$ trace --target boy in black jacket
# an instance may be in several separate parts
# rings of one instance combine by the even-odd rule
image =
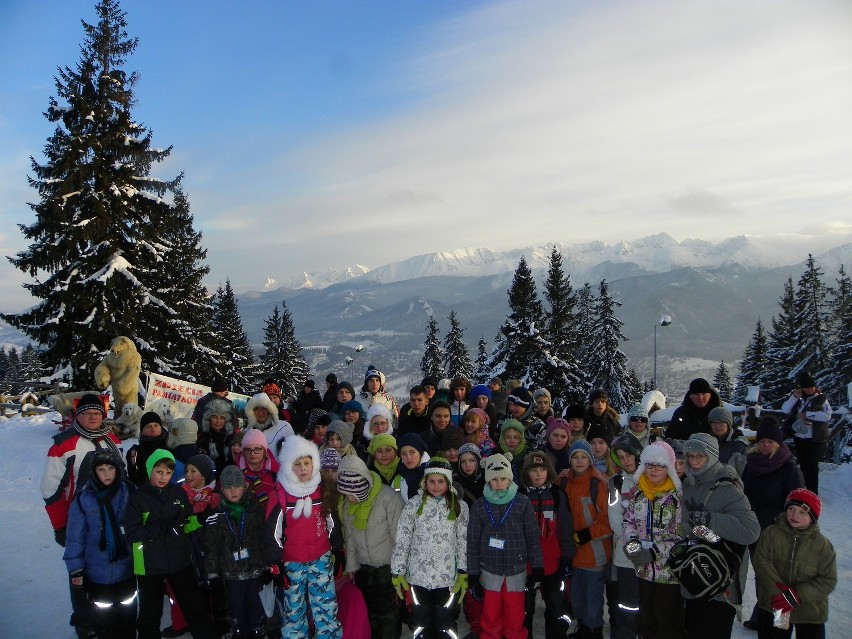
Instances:
[[[130,497],[124,519],[125,534],[133,549],[134,568],[139,596],[139,614],[137,619],[138,639],[159,639],[166,577],[172,586],[194,639],[214,639],[218,636],[212,624],[210,612],[197,582],[196,574],[192,564],[190,546],[184,531],[184,525],[192,511],[185,492],[179,486],[169,483],[175,467],[174,457],[168,450],[156,450],[148,459],[145,466],[150,480]]]

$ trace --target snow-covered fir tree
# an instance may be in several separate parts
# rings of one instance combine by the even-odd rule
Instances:
[[[591,387],[592,382],[591,363],[592,336],[594,331],[595,321],[595,307],[597,302],[594,292],[590,283],[586,282],[577,294],[576,315],[576,356],[581,369],[584,374],[587,387]]]
[[[280,385],[284,397],[291,397],[295,398],[302,389],[308,377],[309,368],[302,354],[301,346],[295,337],[295,328],[290,311],[287,309],[286,302],[282,301],[280,313],[277,305],[273,310],[272,315],[265,320],[263,344],[266,350],[261,357],[260,377],[264,379],[270,378],[276,380]]]
[[[737,376],[735,389],[731,401],[736,404],[743,404],[746,400],[748,392],[748,386],[763,386],[767,370],[767,351],[768,347],[767,338],[761,319],[757,319],[755,330],[744,352],[740,365],[740,371]]]
[[[164,197],[179,184],[180,177],[165,181],[151,175],[152,166],[167,158],[171,149],[154,149],[151,131],[133,120],[132,111],[137,74],[125,72],[125,61],[137,47],[137,39],[127,36],[125,14],[115,0],[101,0],[96,7],[97,19],[94,24],[83,22],[85,35],[78,64],[59,68],[55,81],[56,97],[51,97],[45,116],[55,127],[44,148],[45,162],[31,159],[33,175],[28,182],[38,193],[38,201],[30,205],[35,214],[36,222],[20,227],[30,246],[9,260],[32,278],[24,286],[39,302],[24,312],[3,317],[43,346],[45,359],[57,366],[55,376],[65,378],[76,387],[91,387],[93,370],[114,337],[122,334],[132,338],[141,354],[144,368],[158,370],[159,347],[170,348],[172,318],[179,312],[157,293],[171,276],[162,266],[168,247],[161,239],[162,230],[175,209]]]
[[[620,348],[621,342],[626,340],[621,329],[623,322],[616,317],[615,308],[622,305],[610,296],[607,280],[602,280],[600,284],[595,307],[593,331],[590,340],[589,359],[590,364],[588,370],[592,380],[592,388],[602,388],[608,393],[611,405],[616,411],[626,412],[633,403],[638,400],[638,394],[640,387],[638,380],[631,380],[627,365],[627,358]]]
[[[424,353],[421,359],[420,368],[425,377],[432,377],[439,380],[444,377],[443,368],[444,355],[440,340],[438,333],[438,324],[434,315],[431,315],[426,329],[427,335],[424,345]]]
[[[831,322],[829,327],[830,341],[830,353],[825,365],[819,374],[823,390],[828,393],[832,406],[848,405],[847,385],[852,382],[852,281],[842,264],[839,269],[830,306],[830,314]]]
[[[768,337],[767,358],[767,366],[761,391],[761,397],[767,407],[779,408],[791,391],[792,381],[791,372],[795,367],[798,360],[797,355],[795,315],[795,297],[792,277],[788,277],[784,285],[784,291],[779,301],[780,313],[772,319],[772,329]]]
[[[9,347],[8,352],[5,348],[1,350],[2,356],[0,359],[0,392],[7,394],[12,394],[17,392],[19,382],[21,378],[20,367],[20,355],[18,351],[15,347]]]
[[[807,372],[816,378],[817,384],[822,385],[823,381],[819,378],[820,372],[827,368],[828,342],[828,289],[822,280],[823,272],[809,253],[805,270],[798,281],[794,301],[794,339],[796,358],[796,365],[789,375],[794,379],[801,372]]]
[[[554,246],[551,252],[549,266],[544,285],[544,297],[548,305],[544,313],[543,338],[546,348],[539,373],[538,383],[550,391],[554,408],[558,410],[569,404],[584,403],[589,389],[584,373],[576,356],[577,348],[577,319],[575,314],[576,296],[571,285],[569,276],[564,273],[561,253]]]
[[[251,394],[256,390],[257,367],[255,363],[251,345],[243,327],[236,299],[229,279],[224,287],[218,287],[214,303],[214,315],[213,324],[216,337],[216,350],[220,353],[217,373],[229,380],[231,391],[243,394]]]
[[[489,353],[487,347],[487,342],[483,336],[481,336],[478,342],[476,364],[474,375],[475,382],[481,384],[487,384],[490,379],[490,370],[488,366]]]
[[[506,379],[518,379],[526,388],[536,386],[544,346],[540,331],[544,316],[541,302],[537,298],[536,285],[531,271],[524,257],[521,257],[508,292],[509,312],[496,337],[489,363],[492,375],[498,375]]]
[[[464,331],[460,325],[455,311],[451,310],[449,317],[450,327],[444,342],[444,368],[446,376],[452,379],[458,377],[472,378],[474,370],[468,349],[463,340]]]
[[[713,385],[718,391],[720,396],[724,401],[731,402],[733,395],[733,387],[731,379],[730,370],[723,360],[721,360],[712,381]]]

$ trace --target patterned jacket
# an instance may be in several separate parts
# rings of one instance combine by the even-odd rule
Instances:
[[[391,562],[391,573],[405,575],[409,583],[428,589],[452,587],[458,571],[467,571],[467,531],[469,519],[469,509],[466,503],[459,499],[460,512],[454,521],[448,520],[449,510],[447,500],[426,496],[421,515],[417,514],[423,498],[422,488],[416,496],[407,502],[400,517]]]
[[[637,489],[632,499],[628,501],[623,520],[623,540],[627,541],[632,539],[650,543],[654,557],[653,563],[636,568],[636,574],[641,579],[658,583],[674,584],[679,582],[665,564],[672,546],[682,539],[680,521],[682,513],[681,495],[676,492],[670,492],[650,500],[641,490]]]

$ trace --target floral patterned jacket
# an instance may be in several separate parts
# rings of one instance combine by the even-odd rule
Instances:
[[[428,589],[449,587],[454,584],[458,571],[467,571],[467,532],[469,517],[469,508],[463,500],[456,498],[461,510],[455,520],[448,520],[449,510],[446,498],[436,499],[427,495],[421,515],[417,513],[423,498],[423,488],[404,505],[399,521],[391,562],[391,572],[396,575],[404,575],[409,583]]]
[[[623,519],[623,542],[627,543],[632,538],[651,545],[654,556],[653,563],[637,567],[636,574],[641,580],[672,584],[679,583],[665,563],[673,545],[682,539],[680,524],[682,510],[680,494],[672,491],[650,501],[642,491],[637,489],[634,497],[628,503]]]

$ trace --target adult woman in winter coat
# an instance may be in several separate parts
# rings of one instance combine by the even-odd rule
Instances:
[[[232,404],[226,400],[219,398],[213,398],[205,407],[199,426],[197,446],[207,454],[214,462],[218,475],[228,465],[226,440],[230,437],[238,427],[232,420]]]
[[[740,429],[734,429],[733,424],[733,414],[722,405],[711,410],[708,417],[711,433],[717,440],[720,454],[720,461],[733,467],[741,477],[746,463],[746,452],[749,442]]]
[[[684,447],[687,461],[683,495],[683,510],[682,525],[687,537],[694,537],[692,531],[695,526],[702,525],[709,527],[732,547],[739,549],[744,554],[745,546],[756,542],[760,533],[760,526],[741,487],[742,483],[733,468],[720,462],[717,441],[711,434],[696,433],[687,440]],[[685,618],[688,639],[730,639],[736,607],[742,603],[742,590],[746,580],[747,564],[742,561],[739,573],[724,593],[711,600],[695,600],[683,589],[683,594],[686,601]]]
[[[686,440],[696,433],[711,433],[708,418],[711,410],[722,405],[722,401],[718,393],[712,388],[707,380],[702,378],[697,378],[692,380],[681,406],[676,409],[666,430],[665,437],[671,439]]]

